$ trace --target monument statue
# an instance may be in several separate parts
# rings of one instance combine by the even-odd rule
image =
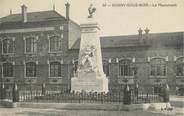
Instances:
[[[95,46],[91,45],[93,46],[86,46],[86,48],[84,48],[81,52],[81,63],[79,65],[78,71],[80,72],[82,69],[86,72],[94,72],[96,67],[94,62],[95,50],[96,50]]]
[[[88,9],[89,14],[88,18],[93,18],[93,14],[94,14],[96,10],[97,9],[93,7],[93,3],[92,5],[91,3]]]
[[[100,27],[96,21],[93,17],[95,10],[96,12],[96,8],[94,8],[92,4],[91,4],[89,8],[88,7],[89,15],[86,21],[86,22],[80,25],[81,29],[81,34],[80,47],[78,61],[78,66],[76,74],[71,80],[71,92],[74,91],[79,92],[84,91],[89,92],[93,91],[98,92],[108,92],[108,80],[106,76],[103,71],[102,58],[101,52],[100,35]]]

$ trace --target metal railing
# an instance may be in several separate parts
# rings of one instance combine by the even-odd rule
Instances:
[[[16,91],[16,96],[13,95],[13,93],[15,94],[13,87],[13,85],[9,85],[8,89],[5,88],[7,87],[6,85],[4,86],[5,94],[5,98],[8,99],[12,100],[15,96],[19,102],[42,102],[61,103],[101,103],[99,104],[108,103],[123,103],[127,100],[127,94],[130,99],[131,104],[152,103],[155,102],[163,102],[163,96],[159,94],[153,92],[147,93],[146,92],[133,89],[129,89],[128,93],[124,90],[115,92],[111,91],[107,93],[88,92],[82,91],[84,92],[71,92],[66,88],[58,90],[48,90],[45,88],[51,88],[45,85],[43,86],[42,84],[32,85],[32,86],[36,88],[28,88],[26,89],[25,85],[23,86],[22,84],[18,84],[17,87],[18,88]],[[0,92],[0,95],[4,93]]]

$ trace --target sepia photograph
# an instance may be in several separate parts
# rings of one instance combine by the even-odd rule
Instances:
[[[184,0],[0,0],[0,116],[184,116]]]

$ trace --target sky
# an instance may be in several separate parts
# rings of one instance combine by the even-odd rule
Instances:
[[[65,4],[67,1],[71,4],[70,7],[70,18],[79,24],[84,23],[88,15],[88,7],[92,2],[94,6],[97,9],[95,17],[101,27],[101,35],[105,36],[114,35],[125,35],[138,34],[137,30],[140,28],[145,29],[147,26],[150,30],[150,33],[176,32],[182,31],[184,32],[184,0],[0,0],[0,17],[2,17],[10,14],[10,10],[11,8],[13,13],[21,13],[21,5],[24,4],[28,7],[28,12],[33,12],[51,10],[53,9],[53,5],[55,4],[55,10],[65,17]],[[149,4],[149,7],[123,7],[103,6],[105,3],[109,5],[116,4],[126,4],[145,3]],[[175,4],[178,6],[172,7],[162,7],[158,6],[156,7],[152,7],[152,4]]]

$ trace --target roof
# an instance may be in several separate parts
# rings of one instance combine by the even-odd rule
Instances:
[[[18,13],[20,14],[13,14],[0,18],[0,29],[4,29],[21,28],[25,28],[37,26],[43,26],[48,25],[46,26],[54,24],[55,21],[59,22],[63,21],[67,21],[67,19],[56,11],[54,10],[50,10],[48,11],[31,12],[28,12],[27,15],[27,22],[25,23],[22,22],[22,14]],[[78,26],[80,25],[78,24],[72,20],[70,19],[69,21],[73,24],[74,24]]]
[[[145,43],[140,43],[140,40],[139,35],[129,35],[111,36],[106,36],[100,37],[101,47],[102,48],[111,48],[122,47],[139,46],[145,46],[160,47],[158,46],[163,47],[175,46],[179,46],[183,45],[183,41],[184,33],[182,32],[172,32],[168,33],[150,33],[147,39],[145,35],[143,35],[142,39],[144,39]],[[78,39],[73,45],[71,49],[79,49],[80,43],[80,39]]]
[[[102,37],[100,38],[101,46],[104,48],[110,47],[114,47],[129,46],[133,46],[137,44],[139,44],[138,35],[127,35],[125,36],[108,36]]]
[[[56,20],[65,20],[65,17],[61,15],[55,11],[53,10],[51,10],[49,11],[32,12],[28,12],[27,15],[27,22],[39,22],[43,21]],[[17,22],[21,22],[22,20],[22,14],[12,14],[1,18],[0,21],[2,23]]]

